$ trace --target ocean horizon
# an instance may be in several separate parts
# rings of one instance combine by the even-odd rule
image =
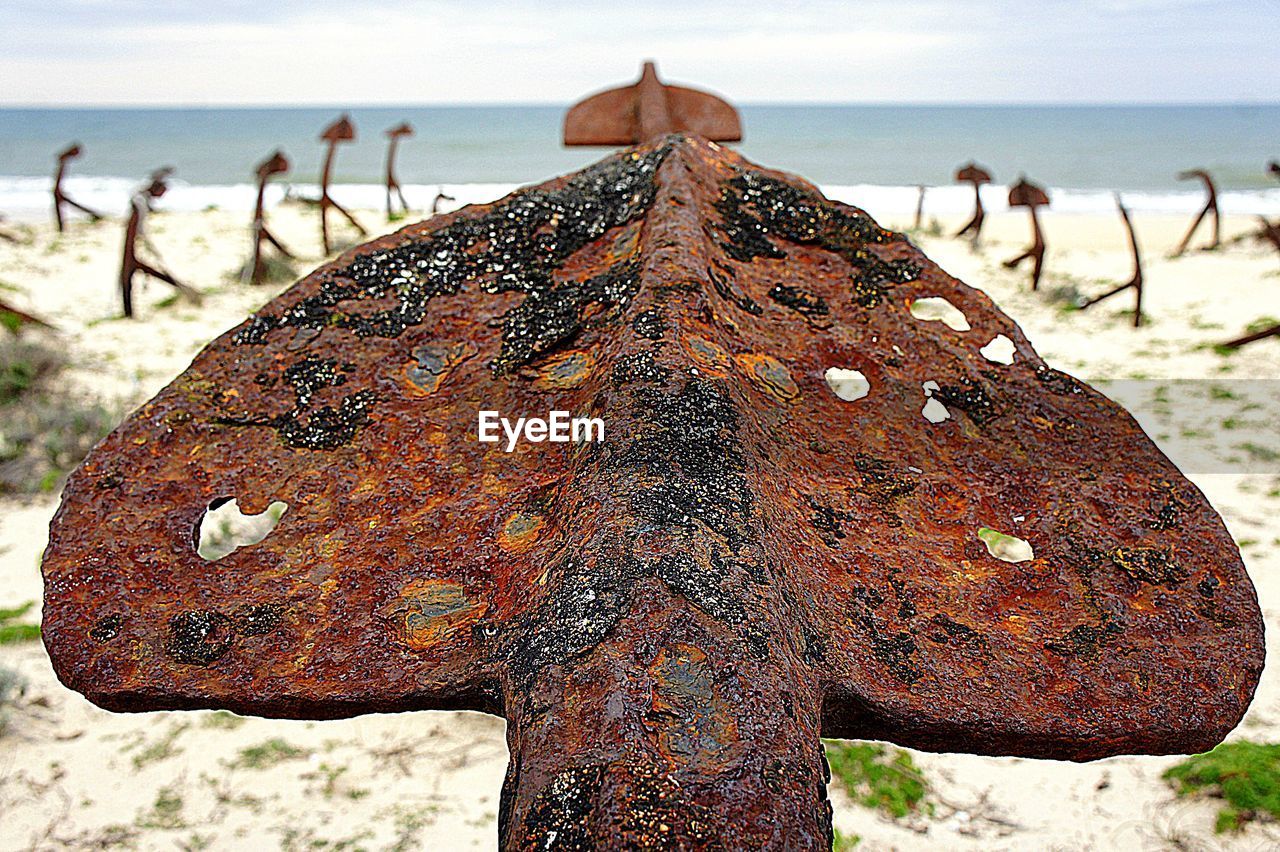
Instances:
[[[951,183],[954,169],[971,158],[991,170],[996,180],[983,195],[994,212],[1004,208],[1004,186],[1024,175],[1048,188],[1058,212],[1110,212],[1117,191],[1136,212],[1193,213],[1203,198],[1198,182],[1177,181],[1179,170],[1207,168],[1218,181],[1224,215],[1280,214],[1280,183],[1266,173],[1266,161],[1280,156],[1280,104],[1188,105],[742,105],[744,141],[732,146],[759,164],[794,172],[820,185],[828,194],[882,216],[914,211],[918,185],[930,186],[924,207],[929,216],[964,213],[971,204],[971,190]],[[440,190],[465,203],[490,201],[514,188],[574,170],[607,154],[607,149],[561,147],[559,136],[564,107],[556,105],[477,106],[273,107],[0,107],[0,214],[26,219],[47,212],[56,152],[74,140],[83,144],[84,156],[72,164],[67,188],[82,201],[112,214],[124,209],[129,194],[152,169],[174,167],[174,189],[165,202],[171,209],[248,208],[253,204],[253,166],[279,147],[290,157],[293,170],[275,185],[268,201],[276,204],[287,187],[314,196],[324,149],[316,135],[343,110],[352,114],[358,139],[340,147],[335,166],[336,198],[357,207],[381,207],[386,148],[384,129],[407,120],[417,133],[401,145],[396,171],[414,208],[425,209]]]

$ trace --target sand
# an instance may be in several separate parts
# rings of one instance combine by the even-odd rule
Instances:
[[[507,762],[502,721],[474,713],[410,713],[319,723],[246,719],[210,712],[113,715],[59,685],[39,644],[0,647],[0,667],[19,671],[29,683],[0,743],[0,849],[75,848],[495,848],[499,790]],[[1085,313],[1064,311],[1066,297],[1102,292],[1131,274],[1123,233],[1115,217],[1049,214],[1044,220],[1050,252],[1041,293],[1029,292],[1025,273],[1004,270],[998,261],[1021,250],[1028,234],[1024,215],[993,215],[982,250],[943,236],[918,235],[920,246],[950,273],[987,291],[1021,326],[1047,361],[1135,405],[1146,428],[1184,467],[1226,519],[1258,588],[1275,650],[1280,602],[1280,395],[1271,390],[1280,359],[1280,338],[1225,356],[1210,348],[1262,317],[1280,315],[1280,260],[1272,250],[1246,243],[1170,261],[1163,257],[1187,224],[1181,217],[1135,216],[1148,263],[1150,325],[1136,332],[1127,323],[1131,297],[1124,294]],[[5,299],[53,322],[72,361],[68,386],[128,409],[146,400],[182,370],[201,347],[280,291],[281,285],[254,288],[234,281],[249,246],[243,213],[212,211],[156,215],[151,234],[169,268],[204,292],[203,305],[167,304],[170,288],[152,283],[142,295],[138,321],[120,320],[114,285],[121,229],[119,222],[79,223],[60,238],[44,223],[31,227],[28,245],[0,244],[0,277]],[[1238,836],[1213,835],[1213,802],[1176,799],[1159,775],[1175,758],[1118,758],[1087,764],[913,753],[931,783],[934,814],[895,822],[856,805],[833,788],[836,826],[871,849],[1257,848],[1280,843],[1280,829],[1256,824]],[[40,598],[39,561],[57,499],[0,499],[0,608]],[[1250,713],[1235,735],[1268,742],[1280,737],[1280,677],[1267,670]],[[273,229],[306,257],[299,274],[320,261],[314,211],[285,206],[273,212]],[[1248,219],[1226,219],[1228,237],[1254,229]],[[365,210],[360,217],[372,227],[383,218]]]

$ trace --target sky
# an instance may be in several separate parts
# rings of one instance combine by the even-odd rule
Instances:
[[[1076,0],[919,0],[847,2],[828,0],[738,0],[731,2],[628,0],[454,2],[450,0],[373,0],[3,0],[0,4],[0,106],[562,103],[635,77],[642,59],[655,58],[665,79],[718,91],[741,103],[1207,103],[1274,102],[1280,98],[1280,0]]]

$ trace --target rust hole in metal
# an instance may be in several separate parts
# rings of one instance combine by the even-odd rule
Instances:
[[[977,532],[977,536],[983,543],[991,556],[1002,561],[1012,563],[1018,563],[1033,560],[1034,552],[1032,545],[1024,539],[986,527],[981,527]]]
[[[845,401],[854,401],[864,398],[869,394],[871,386],[864,374],[858,370],[835,367],[830,367],[824,373],[825,382],[836,396]]]
[[[911,315],[918,319],[926,321],[938,321],[955,331],[964,332],[969,331],[971,327],[965,314],[948,300],[941,297],[930,296],[911,301],[909,308]]]
[[[240,548],[260,543],[276,528],[289,506],[284,501],[273,501],[260,514],[243,514],[236,499],[229,497],[221,497],[212,501],[194,530],[194,543],[197,554],[206,561],[218,561]]]
[[[1003,334],[998,334],[988,343],[979,350],[980,354],[989,361],[1007,366],[1013,363],[1016,353],[1016,347],[1012,340]]]
[[[934,395],[941,389],[938,382],[932,380],[922,383],[922,389],[926,400],[920,414],[931,424],[938,424],[952,418],[951,413],[942,401]]]

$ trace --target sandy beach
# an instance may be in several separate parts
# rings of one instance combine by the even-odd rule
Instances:
[[[506,765],[503,720],[478,714],[421,712],[324,722],[283,722],[213,712],[118,715],[99,710],[58,683],[39,642],[0,646],[0,668],[18,672],[26,684],[0,740],[0,850],[69,848],[204,849],[250,848],[329,849],[496,848],[498,797]],[[1185,216],[1134,215],[1146,261],[1148,325],[1131,328],[1132,294],[1122,294],[1083,312],[1068,309],[1076,297],[1098,295],[1130,277],[1131,261],[1118,216],[1048,213],[1043,220],[1049,248],[1042,289],[1031,293],[1025,270],[1006,270],[999,262],[1021,251],[1029,237],[1026,215],[1014,212],[990,216],[981,249],[948,237],[962,221],[950,215],[912,237],[947,272],[988,293],[1022,328],[1045,360],[1137,408],[1137,418],[1219,510],[1241,549],[1268,623],[1268,652],[1276,653],[1280,619],[1280,395],[1275,393],[1280,337],[1225,355],[1213,347],[1280,311],[1280,258],[1272,248],[1231,238],[1257,230],[1251,217],[1225,217],[1223,250],[1166,258],[1188,224]],[[175,378],[205,344],[279,293],[289,282],[253,287],[237,279],[250,247],[245,213],[211,208],[203,212],[159,213],[150,223],[151,237],[169,270],[202,292],[200,306],[173,299],[170,287],[151,281],[141,293],[138,319],[121,320],[116,285],[122,228],[119,221],[77,222],[61,237],[45,221],[8,227],[24,236],[21,244],[0,243],[0,299],[49,321],[57,332],[27,331],[67,353],[59,389],[127,413]],[[1213,800],[1177,798],[1160,774],[1178,758],[1117,758],[1086,764],[912,753],[929,784],[933,812],[896,821],[857,805],[833,785],[836,827],[868,849],[1256,849],[1280,845],[1280,828],[1256,823],[1237,835],[1215,835]],[[42,590],[38,565],[58,496],[0,497],[0,609],[36,601],[26,620],[35,622]],[[295,266],[300,276],[321,262],[316,211],[287,204],[270,211],[274,233],[305,258]],[[1233,736],[1265,742],[1280,740],[1280,676],[1268,668],[1248,716]],[[393,229],[381,214],[366,210],[356,214],[375,233]],[[882,223],[905,228],[907,217]]]

